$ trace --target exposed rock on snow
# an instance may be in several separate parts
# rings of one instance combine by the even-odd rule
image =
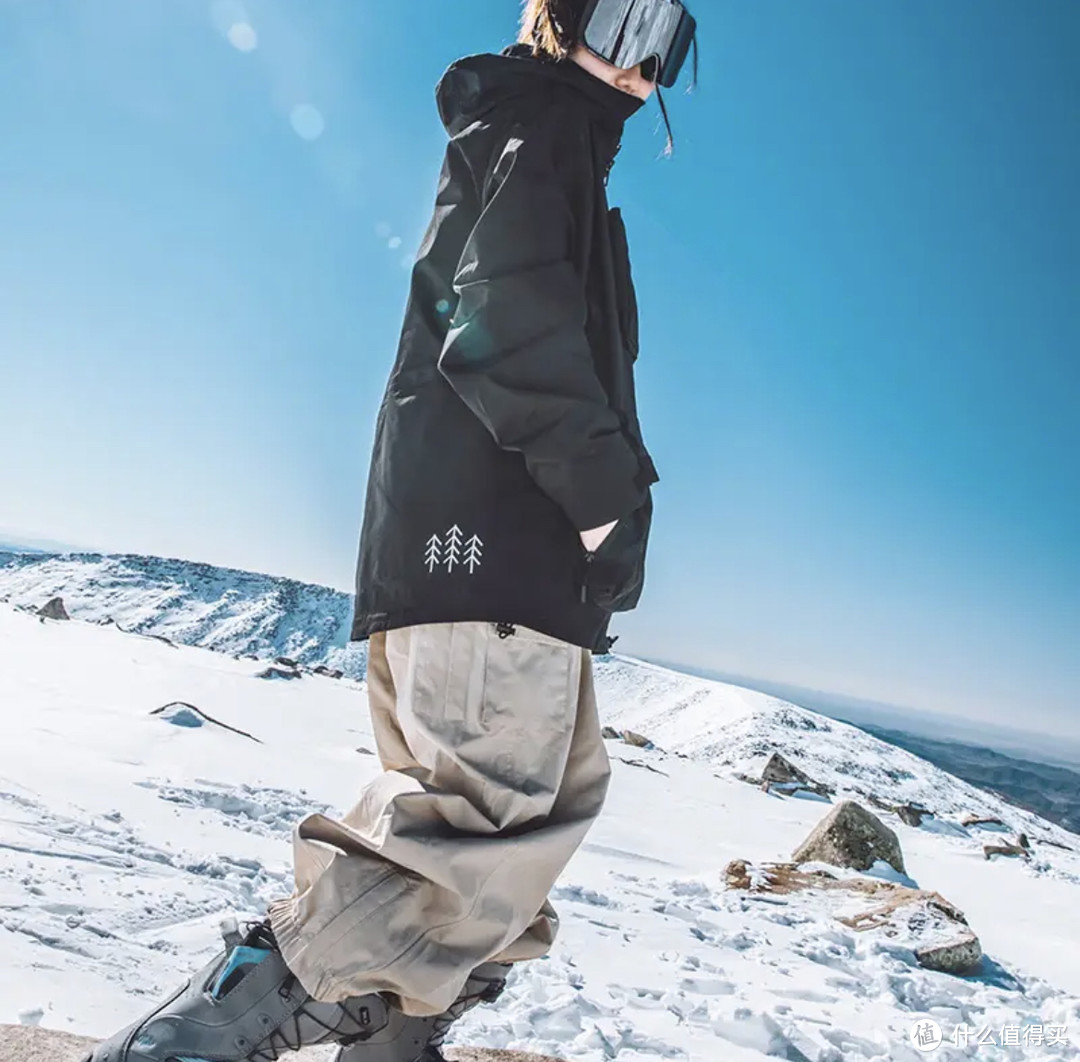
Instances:
[[[982,816],[975,813],[970,813],[963,816],[961,820],[961,825],[968,827],[983,826],[998,827],[1008,830],[1007,824],[1000,818],[991,816]]]
[[[620,732],[613,727],[606,725],[602,729],[602,738],[606,740],[618,740],[622,738]]]
[[[777,792],[789,794],[805,792],[828,798],[833,791],[830,787],[815,781],[778,752],[773,752],[762,771],[760,786],[766,792]]]
[[[274,664],[255,674],[257,678],[273,680],[289,680],[301,678],[302,676],[301,672],[293,668],[288,668]]]
[[[624,730],[621,735],[622,739],[625,743],[634,747],[646,749],[653,749],[656,747],[650,738],[631,730]]]
[[[840,876],[823,867],[804,867],[791,863],[771,863],[754,866],[743,860],[734,860],[724,870],[725,883],[729,889],[780,896],[802,893],[824,895],[826,906],[837,921],[858,932],[879,931],[886,937],[897,938],[911,947],[919,964],[938,971],[957,974],[971,973],[981,965],[982,948],[962,912],[938,893],[911,887],[895,882],[852,875]]]
[[[808,837],[794,852],[792,858],[796,863],[816,861],[863,871],[868,870],[879,860],[886,862],[900,874],[906,873],[898,836],[879,819],[854,801],[842,801],[825,816]]]
[[[906,803],[899,806],[896,810],[897,815],[905,824],[914,827],[920,827],[923,819],[927,817],[933,817],[933,812],[922,806],[910,803]]]
[[[1030,851],[1023,845],[1004,843],[996,845],[983,845],[984,857],[988,860],[997,855],[1011,857],[1021,857],[1027,859],[1031,857]]]
[[[915,951],[916,958],[920,965],[929,969],[951,974],[964,975],[978,971],[982,962],[982,950],[979,940],[973,933],[967,932],[950,941],[940,944],[918,947]]]
[[[69,621],[70,617],[67,612],[62,597],[57,596],[52,598],[38,610],[38,615],[50,619],[64,621]]]

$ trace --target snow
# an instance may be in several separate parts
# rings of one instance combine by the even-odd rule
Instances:
[[[459,1042],[534,1050],[583,1062],[669,1058],[724,1062],[775,1057],[820,1061],[923,1058],[909,1040],[914,1023],[932,1017],[947,1035],[962,1021],[974,1032],[968,1047],[941,1046],[936,1058],[1061,1059],[1080,1057],[1080,961],[1076,953],[1080,854],[1036,842],[1043,837],[1080,850],[1080,839],[856,729],[761,694],[615,656],[597,665],[603,722],[651,737],[654,750],[608,742],[615,772],[608,808],[553,892],[564,925],[551,958],[519,968],[497,1006],[477,1008],[454,1032]],[[54,557],[0,569],[0,758],[0,1018],[101,1036],[132,1019],[216,951],[222,916],[258,917],[269,900],[290,891],[290,828],[307,811],[344,809],[378,770],[358,662],[336,643],[345,618],[334,593],[283,592],[278,579],[207,569],[196,579],[182,563],[138,559]],[[875,810],[901,838],[907,877],[880,863],[864,875],[832,869],[834,876],[935,890],[962,910],[987,954],[981,971],[965,978],[932,972],[914,962],[915,918],[884,930],[857,931],[838,920],[858,907],[850,892],[813,890],[782,894],[727,888],[723,870],[730,861],[783,862],[830,808],[826,803],[769,794],[735,776],[756,771],[774,749],[843,796],[921,802],[936,813],[917,829]],[[1034,841],[1034,858],[984,860],[981,845],[1001,835],[959,824],[970,811],[999,816]],[[291,682],[269,682],[256,677],[281,653],[305,663],[351,664],[340,681],[306,672]],[[1072,1043],[1002,1045],[1002,1026],[1045,1030]],[[17,607],[39,604],[62,593],[73,621],[45,621]],[[997,1047],[975,1045],[974,1031],[991,1026]]]

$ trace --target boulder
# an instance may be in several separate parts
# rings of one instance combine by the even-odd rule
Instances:
[[[762,783],[798,783],[809,787],[815,784],[807,775],[778,752],[773,751],[762,773]]]
[[[812,779],[788,760],[781,753],[773,751],[762,772],[761,787],[765,792],[776,791],[790,793],[801,790],[828,797],[832,791],[829,787]]]
[[[299,665],[296,661],[285,656],[279,656],[275,658],[275,663],[294,670],[298,669]]]
[[[925,968],[951,974],[963,975],[972,973],[980,967],[983,953],[978,939],[971,931],[960,934],[953,940],[943,943],[915,948],[916,961]]]
[[[56,620],[67,621],[71,619],[66,610],[62,597],[56,596],[49,600],[47,603],[37,610],[37,614],[44,618]]]
[[[906,874],[900,844],[896,833],[874,815],[853,801],[845,800],[836,805],[819,823],[804,842],[794,852],[792,858],[796,863],[818,861],[862,871],[869,870],[877,860],[883,860],[900,874]]]
[[[924,807],[910,803],[906,803],[896,808],[896,813],[901,820],[906,824],[913,827],[919,827],[924,817],[932,817],[933,813]]]
[[[323,664],[319,664],[312,669],[314,673],[337,680],[343,678],[344,672],[338,669],[332,669]]]
[[[621,739],[621,735],[619,731],[610,726],[604,726],[602,729],[602,738],[605,740],[616,740]]]
[[[653,749],[656,747],[649,738],[630,730],[623,730],[621,736],[623,741],[627,744],[636,747],[646,749]]]

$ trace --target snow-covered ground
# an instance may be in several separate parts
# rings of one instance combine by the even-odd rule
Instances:
[[[1080,1058],[1080,855],[1044,841],[1080,848],[1080,840],[855,729],[767,696],[615,657],[597,668],[604,722],[648,734],[657,751],[609,742],[615,770],[609,808],[555,889],[564,927],[552,958],[519,969],[497,1007],[477,1009],[456,1031],[460,1042],[527,1048],[583,1062],[677,1058],[715,1062],[775,1057],[821,1061],[923,1058],[908,1039],[915,1023],[932,1017],[948,1037],[960,1022],[972,1030],[969,1047],[942,1046],[932,1058]],[[70,580],[30,586],[26,567],[0,573],[0,724],[0,1021],[21,1020],[100,1035],[131,1019],[217,947],[216,925],[225,913],[254,916],[289,888],[289,830],[296,817],[313,808],[344,809],[377,769],[362,681],[308,675],[292,680],[258,678],[267,661],[234,656],[238,644],[176,645],[101,624],[107,614],[129,631],[135,609],[152,635],[163,606],[116,587],[107,607],[88,587],[81,602]],[[823,892],[765,895],[726,888],[723,870],[730,860],[784,861],[830,807],[823,800],[778,798],[742,781],[775,748],[841,795],[921,802],[937,814],[918,830],[879,812],[900,837],[909,878],[961,907],[987,954],[980,974],[961,978],[925,970],[914,961],[911,938],[846,927]],[[233,623],[238,640],[252,637],[235,615],[260,616],[263,656],[284,650],[279,639],[303,636],[237,590],[227,616],[199,628],[201,639],[221,642],[221,623]],[[958,824],[966,811],[1000,816],[1035,843],[1033,860],[984,860],[981,844],[995,835]],[[64,593],[73,622],[44,621],[13,606],[42,603],[53,590]],[[195,585],[196,602],[170,597],[173,642],[187,641],[178,617],[218,607]],[[172,702],[185,702],[257,740],[209,723],[183,708],[150,714]],[[331,644],[311,648],[310,660],[324,659]]]

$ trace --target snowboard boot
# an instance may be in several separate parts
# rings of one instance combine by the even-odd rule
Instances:
[[[334,1058],[334,1062],[445,1062],[441,1049],[451,1025],[479,1003],[495,1001],[503,991],[510,965],[488,962],[474,970],[458,998],[445,1013],[430,1017],[410,1017],[394,1009],[386,1026],[368,1037],[341,1048]]]
[[[286,966],[267,922],[252,925],[242,937],[234,921],[222,928],[226,949],[198,974],[139,1021],[95,1048],[82,1062],[275,1062],[286,1053],[311,1045],[328,1043],[347,1044],[379,1036],[398,1019],[383,996],[372,994],[338,1003],[320,1003],[310,996]]]

